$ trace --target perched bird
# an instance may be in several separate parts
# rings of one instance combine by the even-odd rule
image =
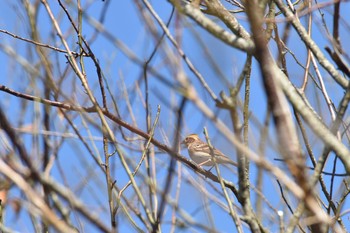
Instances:
[[[197,134],[190,134],[183,140],[181,144],[185,144],[188,150],[189,155],[192,160],[200,166],[214,166],[214,161],[212,160],[212,156],[211,154],[209,145],[201,140]],[[214,154],[216,162],[216,163],[221,164],[231,164],[237,167],[237,163],[233,161],[222,153],[222,152],[214,148]]]

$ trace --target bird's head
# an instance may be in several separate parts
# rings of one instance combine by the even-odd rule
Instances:
[[[192,143],[196,141],[200,141],[200,139],[198,135],[196,134],[191,134],[187,136],[186,137],[181,143],[182,144],[186,145],[187,147]]]

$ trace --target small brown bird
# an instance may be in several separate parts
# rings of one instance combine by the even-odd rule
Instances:
[[[188,150],[189,155],[192,160],[200,166],[214,166],[214,162],[210,153],[210,149],[209,145],[201,140],[197,134],[190,134],[183,140],[181,144],[185,144]],[[222,152],[214,148],[214,154],[216,162],[216,163],[221,164],[231,164],[237,167],[237,163],[233,161],[222,153]]]

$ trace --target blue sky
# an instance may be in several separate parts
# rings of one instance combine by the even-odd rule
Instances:
[[[226,45],[196,26],[192,21],[176,15],[169,28],[174,35],[176,23],[181,24],[181,46],[191,61],[204,77],[217,96],[221,90],[228,94],[229,88],[236,83],[245,61],[246,55]],[[67,138],[60,150],[57,162],[52,171],[52,176],[58,181],[68,185],[103,220],[108,224],[108,207],[103,175],[79,140]],[[142,78],[142,68],[129,59],[122,51],[103,36],[99,34],[90,46],[98,59],[113,96],[117,99],[123,118],[131,124],[132,120],[123,97],[123,92],[137,93],[135,83]],[[109,31],[142,60],[147,60],[156,42],[147,29],[133,1],[110,1],[103,26]],[[175,130],[175,117],[167,103],[179,103],[180,97],[174,88],[163,84],[154,77],[150,76],[149,82],[152,123],[156,114],[157,105],[161,105],[160,125],[155,135],[158,140],[166,142],[164,133],[167,137],[171,146]],[[3,71],[0,83],[18,91],[34,95],[43,96],[41,88],[33,83],[34,78],[2,49],[0,53],[0,66]],[[234,159],[236,155],[235,148],[224,139],[214,127],[193,104],[188,103],[184,113],[186,121],[182,134],[199,133],[204,140],[203,127],[207,127],[215,146]],[[17,1],[6,1],[0,9],[0,28],[29,39],[28,23],[25,19],[25,14]],[[266,111],[266,97],[264,93],[258,64],[254,60],[251,78],[251,97],[250,106],[252,113],[260,124],[264,122]],[[197,211],[202,207],[205,200],[201,197],[200,192],[189,185],[184,184],[181,189],[180,204],[190,216],[197,220],[201,219],[204,223],[209,220],[204,211]],[[41,69],[36,54],[29,60],[34,51],[33,46],[0,33],[1,45],[14,48],[17,55],[27,58],[30,64]],[[62,48],[58,37],[51,33],[52,25],[43,7],[41,5],[38,19],[41,41]],[[10,120],[15,124],[20,120],[16,117],[21,113],[21,100],[0,91],[0,105],[7,110]],[[268,175],[263,177],[266,187],[265,194],[276,208],[284,208],[275,178]],[[150,64],[171,83],[176,84],[174,73],[168,66],[166,54],[160,51]],[[222,232],[231,232],[234,226],[230,220],[229,215],[212,203],[215,227]],[[22,212],[19,221],[12,212],[8,211],[5,224],[19,231],[32,232],[30,218]],[[87,99],[78,80],[71,73],[62,85],[62,91],[68,95],[74,90],[78,90],[75,98],[82,105]],[[61,19],[60,23],[63,33],[68,36],[70,45],[75,48],[77,38],[69,35],[72,29],[55,0],[49,3],[56,17]],[[306,56],[304,46],[293,30],[287,47],[304,63]],[[182,61],[182,68],[208,106],[214,109],[215,103],[203,89],[198,81]],[[291,81],[297,85],[301,84],[304,70],[294,62],[290,54],[286,54]],[[329,44],[319,18],[315,13],[313,36],[322,49]],[[144,131],[145,112],[139,95],[132,102],[136,121]],[[95,66],[85,58],[89,84],[99,97],[99,91]],[[306,93],[312,104],[320,103],[316,110],[324,113],[323,117],[330,122],[330,118],[323,100],[315,98],[315,91],[312,86]],[[85,137],[90,133],[96,137],[102,137],[101,132],[95,128],[84,128],[85,116],[77,116],[74,122]],[[271,139],[267,146],[266,153],[269,160],[278,157],[275,147],[277,140],[272,123],[269,132]],[[165,22],[170,15],[171,7],[166,1],[153,2],[153,7]],[[260,139],[260,126],[252,123],[249,134],[250,146],[256,152]],[[122,170],[116,156],[110,161],[115,169],[112,173],[120,186],[128,180]],[[58,78],[67,66],[64,54],[49,51],[49,56],[58,57],[54,73]],[[339,101],[343,93],[333,82],[322,69],[332,100]],[[63,134],[65,123],[56,110],[52,110],[52,130]],[[207,184],[207,180],[194,173],[188,168],[183,166],[183,174],[201,181],[203,187],[211,191],[220,188],[218,184],[213,184],[214,188]],[[86,12],[88,16],[98,19],[105,2],[101,1],[93,1]],[[36,111],[40,112],[41,105],[29,102],[29,110],[23,118],[24,125],[32,123]],[[84,20],[83,35],[87,40],[92,38],[95,30]],[[132,161],[137,161],[141,152],[129,151],[130,144],[122,145],[124,152],[129,154]],[[203,48],[203,43],[223,75],[219,78]],[[349,31],[343,29],[341,33],[345,51],[349,51]],[[219,110],[218,115],[227,125],[231,125],[229,114],[226,110]],[[223,176],[237,184],[237,179],[229,169],[223,168]],[[20,134],[28,149],[32,146],[32,134]],[[165,169],[158,170],[160,188],[164,186]],[[121,221],[121,232],[132,229],[123,217]],[[169,155],[160,153],[158,159],[159,164],[169,161]],[[102,141],[95,140],[92,144],[97,148],[102,158]],[[88,222],[84,221],[81,226],[87,232],[93,232]],[[247,26],[246,15],[237,14],[243,25]],[[253,163],[251,172],[251,176],[254,182],[257,170]],[[321,152],[323,147],[313,146],[316,154]],[[14,197],[21,196],[17,189],[10,194]],[[325,18],[327,21],[332,14],[325,9]],[[349,15],[345,15],[343,26],[349,22]],[[344,3],[342,10],[349,10],[349,3]],[[312,135],[313,145],[321,142]],[[171,224],[164,224],[164,232],[170,229]],[[182,232],[190,232],[194,229],[178,229]],[[276,48],[271,45],[272,54],[276,55]],[[171,214],[170,210],[166,214],[166,219],[170,220]],[[97,116],[90,115],[92,119],[99,123]],[[74,7],[70,6],[69,11],[75,15]],[[166,44],[175,51],[167,39]],[[159,35],[161,32],[160,27],[156,25]],[[336,179],[337,185],[341,183],[341,179]],[[256,194],[252,192],[253,204]],[[39,77],[45,78],[41,70]],[[80,188],[86,181],[88,186]],[[283,164],[275,163],[283,169]],[[83,5],[91,3],[84,0]],[[188,155],[184,149],[181,154]],[[139,88],[143,92],[143,83]],[[273,227],[270,232],[278,230]],[[339,166],[339,174],[343,168]],[[279,24],[281,30],[284,24]],[[121,138],[120,132],[116,137]],[[139,182],[145,181],[140,177]],[[269,211],[265,204],[265,211]],[[202,43],[198,43],[198,37]],[[175,187],[171,192],[175,193]],[[112,127],[117,127],[111,123]]]

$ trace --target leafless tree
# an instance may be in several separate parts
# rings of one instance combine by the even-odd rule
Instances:
[[[321,1],[242,0],[179,0],[157,1],[142,0],[126,1],[99,0],[15,1],[4,1],[0,16],[1,50],[0,60],[3,73],[0,79],[0,230],[5,232],[263,232],[349,232],[348,204],[350,160],[347,106],[350,99],[349,33],[349,1]],[[189,133],[196,133],[212,147],[219,149],[238,164],[237,168],[223,165],[208,169],[191,161],[180,143]]]

